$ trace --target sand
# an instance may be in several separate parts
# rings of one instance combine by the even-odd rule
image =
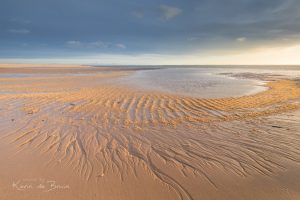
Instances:
[[[143,90],[115,84],[110,84],[113,79],[126,76],[134,70],[128,70],[79,66],[53,66],[49,65],[45,68],[34,66],[0,66],[0,199],[18,200],[53,199],[57,200],[96,199],[114,200],[121,199],[264,199],[300,199],[300,92],[299,81],[281,77],[273,78],[266,76],[268,90],[254,95],[214,99],[207,99],[183,96]],[[9,77],[3,75],[28,73],[37,74],[33,76]]]

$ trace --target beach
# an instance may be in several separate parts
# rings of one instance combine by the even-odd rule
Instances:
[[[57,200],[94,199],[116,200],[123,199],[180,199],[184,200],[199,199],[246,199],[283,199],[300,199],[300,85],[299,76],[293,72],[284,74],[284,70],[271,73],[267,70],[260,72],[254,69],[246,71],[228,68],[215,70],[197,68],[187,72],[180,69],[166,69],[144,67],[107,67],[60,65],[0,64],[0,195],[3,199],[18,200],[53,199]],[[183,77],[163,78],[172,73],[186,75]],[[161,78],[156,74],[163,74]]]

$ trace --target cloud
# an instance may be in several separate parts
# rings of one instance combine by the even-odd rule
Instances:
[[[237,40],[235,41],[240,42],[244,42],[248,39],[244,37],[240,37],[235,39]]]
[[[30,20],[19,18],[11,18],[10,21],[14,23],[25,25],[29,24],[32,22]]]
[[[110,48],[112,47],[121,49],[125,49],[127,48],[126,45],[125,45],[121,43],[116,43],[116,44],[109,42],[96,41],[92,42],[84,42],[76,40],[70,40],[72,41],[67,41],[66,44],[68,47],[75,48],[79,47],[84,48]]]
[[[76,47],[93,48],[105,48],[109,46],[109,43],[105,43],[101,41],[87,42],[82,42],[77,40],[73,40],[71,41],[67,41],[66,44],[67,46],[72,47]]]
[[[140,19],[144,17],[144,13],[141,11],[133,11],[131,14],[135,17]]]
[[[165,5],[160,5],[160,11],[163,19],[168,20],[169,20],[181,14],[182,12],[182,10],[176,7],[169,6]]]
[[[196,41],[200,39],[197,37],[188,37],[187,40],[190,41]]]
[[[115,45],[117,46],[115,47],[122,49],[126,49],[127,48],[126,45],[122,44],[123,43],[119,43]]]
[[[8,32],[18,34],[29,34],[30,32],[30,30],[26,29],[9,29]]]
[[[67,41],[66,44],[71,47],[78,47],[82,45],[83,44],[79,41]]]
[[[58,51],[70,50],[66,54],[73,52],[85,54],[89,52],[105,52],[110,53],[114,52],[139,53],[163,53],[178,54],[213,51],[232,51],[236,52],[263,46],[271,47],[276,46],[286,46],[300,43],[300,0],[274,0],[270,1],[254,0],[230,0],[226,1],[218,0],[164,1],[143,1],[129,4],[122,0],[108,1],[94,1],[64,0],[60,8],[67,10],[63,15],[49,13],[49,7],[53,6],[53,2],[49,1],[42,3],[38,0],[33,0],[29,2],[15,3],[15,0],[2,2],[0,9],[0,26],[4,31],[0,31],[0,38],[4,41],[0,46],[0,56],[9,55],[31,56],[41,42],[49,45],[42,48],[46,51],[61,55]],[[19,49],[15,46],[24,42],[29,43],[28,50]],[[128,48],[123,48],[117,43],[124,43]],[[17,12],[10,12],[13,4]],[[40,50],[39,54],[44,53]],[[119,7],[115,8],[117,3]]]
[[[30,45],[27,43],[22,43],[21,45],[22,47],[26,47]]]
[[[101,41],[96,41],[94,42],[86,43],[86,47],[91,48],[97,48],[108,47],[109,46],[108,43],[105,43]]]

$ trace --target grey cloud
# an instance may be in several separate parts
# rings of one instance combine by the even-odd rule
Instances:
[[[144,13],[141,11],[134,11],[131,13],[134,17],[139,18],[143,18],[144,17]]]
[[[123,43],[119,43],[115,45],[117,46],[115,47],[122,49],[126,49],[127,48],[126,45],[122,44]]]
[[[67,41],[66,44],[71,47],[78,47],[82,45],[83,44],[79,41]]]
[[[8,29],[8,32],[18,34],[29,34],[31,31],[27,29]]]
[[[29,20],[18,18],[11,18],[10,21],[17,24],[27,25],[31,23],[31,21]]]
[[[245,37],[240,37],[235,39],[237,40],[235,41],[240,42],[244,42],[248,39]]]
[[[182,10],[176,7],[174,7],[166,5],[160,5],[160,11],[163,19],[168,20],[173,18],[181,14],[182,12]]]
[[[105,48],[109,46],[109,43],[105,43],[101,41],[94,41],[96,42],[92,42],[86,43],[86,47],[91,48],[101,48],[105,47]]]
[[[163,1],[156,0],[148,1],[134,0],[130,1],[118,0],[107,1],[93,0],[89,1],[75,0],[54,0],[48,1],[32,0],[28,1],[10,0],[2,3],[0,7],[0,50],[1,54],[9,55],[9,48],[13,52],[18,52],[17,46],[25,42],[31,45],[27,48],[38,53],[40,49],[56,52],[61,51],[71,53],[75,52],[79,54],[105,52],[146,53],[176,53],[180,51],[190,52],[222,48],[229,49],[233,46],[246,47],[264,45],[281,45],[283,41],[296,44],[300,42],[300,0],[193,0],[185,1],[181,0]],[[21,49],[18,55],[28,55],[28,51]],[[46,47],[39,47],[44,43],[49,45]]]
[[[114,43],[116,44],[109,42],[96,41],[90,42],[84,42],[76,40],[70,40],[72,41],[67,41],[65,44],[68,46],[66,47],[75,48],[85,48],[89,49],[106,48],[112,48],[125,49],[127,48],[125,44],[121,43]]]

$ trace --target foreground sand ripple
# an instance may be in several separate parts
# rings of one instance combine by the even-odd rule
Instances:
[[[9,93],[0,96],[0,128],[1,136],[0,140],[9,143],[15,154],[25,151],[37,152],[42,156],[50,156],[45,167],[66,166],[86,181],[98,181],[108,174],[115,174],[122,183],[130,176],[140,179],[140,169],[168,187],[171,192],[176,192],[178,199],[198,199],[197,192],[190,187],[184,180],[192,177],[211,188],[217,190],[222,187],[211,170],[217,170],[224,174],[228,173],[238,177],[246,177],[258,175],[271,176],[285,169],[285,159],[296,163],[300,162],[300,116],[297,111],[300,107],[300,90],[295,81],[287,80],[282,80],[268,83],[269,90],[256,95],[234,98],[212,99],[203,99],[172,95],[156,92],[145,92],[119,86],[104,85],[91,87],[71,88],[66,87],[63,92],[56,90],[45,92],[40,92],[33,83],[26,93],[13,94]],[[59,80],[56,84],[51,83],[52,88],[58,87],[64,80]],[[284,113],[293,113],[291,119]]]

